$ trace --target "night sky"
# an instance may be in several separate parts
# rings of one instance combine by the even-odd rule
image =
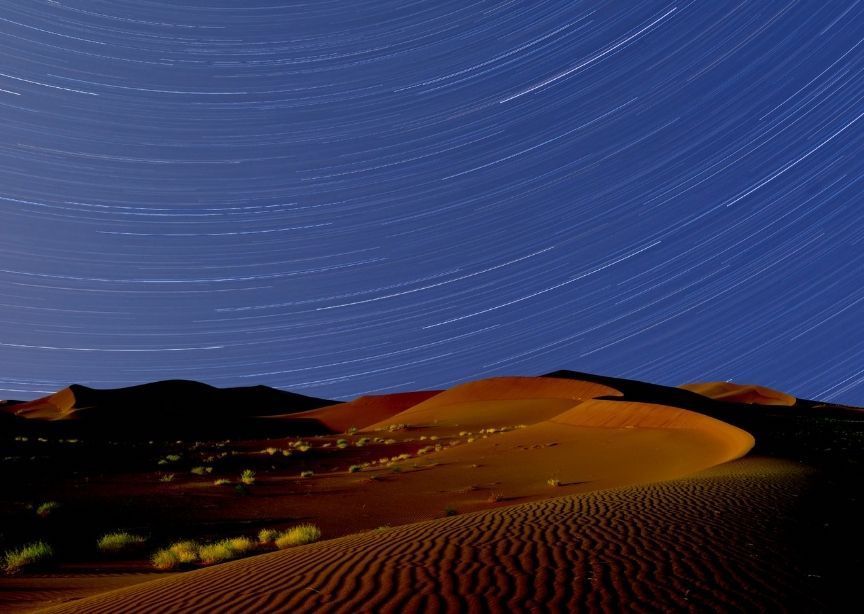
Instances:
[[[445,387],[464,380],[503,374],[535,374],[566,368],[672,384],[727,379],[776,387],[800,396],[864,404],[864,2],[633,2],[409,0],[0,0],[0,398],[32,398],[75,382],[104,388],[169,378],[197,379],[218,385],[266,384],[335,399],[373,392]]]

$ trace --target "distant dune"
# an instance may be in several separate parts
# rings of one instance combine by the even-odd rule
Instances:
[[[329,400],[306,396],[265,386],[218,388],[199,382],[183,380],[169,380],[118,389],[96,389],[78,385],[72,385],[46,397],[0,409],[7,413],[26,420],[76,423],[57,427],[57,432],[97,432],[115,437],[137,438],[143,436],[171,435],[198,433],[212,436],[216,430],[237,429],[247,433],[255,419],[274,414],[285,414],[304,411],[337,403]]]
[[[798,400],[793,396],[767,387],[755,385],[745,385],[728,382],[705,382],[686,384],[678,387],[709,397],[716,400],[749,404],[788,406],[794,406]]]
[[[456,386],[408,409],[370,426],[369,431],[402,423],[441,427],[515,426],[551,417],[582,401],[602,396],[620,396],[620,392],[612,388],[586,381],[573,381],[541,377],[497,377],[470,382]]]
[[[418,391],[383,395],[370,395],[358,397],[350,402],[327,406],[312,410],[285,415],[274,415],[270,419],[309,420],[316,421],[329,432],[336,433],[343,433],[352,428],[363,429],[374,423],[385,420],[440,393],[440,391]]]

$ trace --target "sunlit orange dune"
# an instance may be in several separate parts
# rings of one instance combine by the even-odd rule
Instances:
[[[584,381],[539,377],[496,377],[458,385],[385,420],[369,426],[366,430],[374,430],[397,424],[459,428],[510,426],[535,423],[553,416],[584,400],[605,396],[622,396],[617,390],[603,385]]]
[[[716,400],[735,403],[786,406],[792,406],[796,404],[796,397],[780,391],[757,385],[737,384],[729,382],[702,382],[682,385],[678,387]]]
[[[807,487],[808,473],[796,463],[761,459],[745,459],[687,478],[527,503],[348,536],[169,577],[65,604],[48,611],[96,614],[197,611],[218,612],[261,611],[310,612],[541,611],[608,612],[637,611],[825,611],[810,590],[819,580],[806,573],[807,567],[788,544],[788,532]]]
[[[269,419],[314,420],[329,430],[335,433],[342,433],[353,427],[359,429],[384,420],[426,400],[440,393],[440,391],[414,391],[394,394],[361,396],[349,402],[296,413],[268,417]]]
[[[495,486],[474,494],[480,502],[493,490],[506,499],[549,496],[550,480],[556,480],[558,488],[565,488],[564,492],[583,491],[680,477],[743,456],[752,448],[754,441],[751,435],[740,429],[709,417],[682,409],[642,403],[589,400],[551,418],[529,426],[487,436],[474,434],[466,436],[459,445],[444,448],[426,458],[439,464],[422,479],[429,486],[456,489],[474,484]],[[413,489],[407,485],[414,476],[407,474],[399,478],[403,488]]]
[[[71,388],[64,388],[56,393],[31,401],[11,406],[8,411],[22,418],[54,421],[74,418],[75,412],[76,396]]]

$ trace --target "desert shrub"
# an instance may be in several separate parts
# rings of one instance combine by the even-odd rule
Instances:
[[[176,542],[169,547],[168,550],[175,554],[178,560],[181,564],[188,564],[197,561],[199,557],[198,553],[200,546],[197,542],[190,540],[186,540],[184,541]]]
[[[221,478],[214,481],[214,485],[217,486],[230,485],[231,481],[227,479]]]
[[[258,535],[258,539],[259,543],[264,544],[271,544],[280,533],[274,529],[264,528],[259,531]]]
[[[16,550],[10,550],[4,553],[3,558],[3,568],[6,574],[15,574],[30,569],[36,568],[45,564],[54,556],[53,548],[45,542],[39,541],[24,546]]]
[[[558,487],[562,484],[561,483],[560,479],[556,478],[551,478],[547,480],[547,485],[554,488],[554,487]]]
[[[315,473],[311,470],[305,470],[300,473],[300,477],[303,478],[312,477]]]
[[[199,561],[204,565],[209,565],[237,558],[254,548],[254,543],[251,539],[244,537],[236,537],[222,540],[218,542],[201,546],[198,550]]]
[[[213,469],[212,467],[196,466],[190,470],[193,474],[201,476],[207,473],[212,473]]]
[[[177,554],[170,549],[162,549],[153,554],[151,558],[151,562],[154,568],[165,571],[177,568],[181,563]]]
[[[59,503],[55,501],[50,501],[48,502],[44,502],[37,506],[35,511],[36,515],[42,518],[48,517],[50,515],[60,507]]]
[[[278,535],[274,541],[277,547],[280,549],[301,545],[317,541],[321,535],[321,531],[316,525],[310,524],[301,524]]]
[[[454,507],[451,505],[449,505],[445,507],[444,512],[444,516],[454,516],[458,514],[458,510]]]
[[[355,473],[360,471],[362,466],[358,465],[351,465],[349,468],[349,473]]]
[[[240,479],[241,483],[247,485],[251,485],[255,483],[255,472],[249,469],[246,469],[242,471]]]
[[[165,483],[169,483],[173,481],[175,477],[175,474],[171,473],[165,473],[167,474],[162,474],[159,479],[159,481]]]
[[[165,455],[165,460],[169,462],[178,462],[181,458],[181,456],[175,454]]]
[[[365,437],[361,437],[355,442],[355,446],[358,447],[362,447],[369,443],[369,438]]]
[[[108,554],[117,554],[126,552],[139,548],[145,544],[147,540],[144,536],[134,534],[124,531],[114,532],[103,535],[97,542],[97,547],[100,552]]]
[[[200,563],[204,565],[210,565],[233,559],[237,556],[232,549],[225,543],[219,542],[220,543],[208,544],[200,547],[198,554]]]

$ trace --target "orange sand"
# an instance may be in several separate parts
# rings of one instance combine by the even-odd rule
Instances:
[[[794,406],[797,400],[794,396],[762,386],[737,384],[729,382],[706,382],[686,384],[678,387],[717,400],[736,403],[783,406]]]

